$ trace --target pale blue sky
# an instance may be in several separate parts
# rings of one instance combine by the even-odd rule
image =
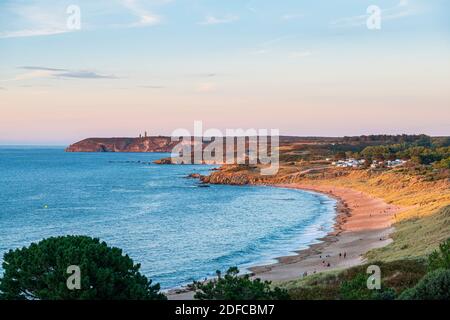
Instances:
[[[191,128],[193,120],[203,120],[206,127],[231,128],[279,128],[281,133],[303,135],[351,135],[377,133],[425,133],[437,135],[450,135],[450,94],[448,89],[450,73],[450,4],[446,1],[397,0],[347,1],[191,1],[187,0],[13,1],[0,1],[0,143],[66,143],[89,136],[133,136],[144,130],[154,134],[169,134],[178,127]],[[368,5],[378,5],[382,10],[381,30],[368,30],[366,26]],[[81,10],[81,30],[67,30],[68,5],[78,5]]]

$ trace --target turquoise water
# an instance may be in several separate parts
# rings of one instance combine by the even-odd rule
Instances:
[[[167,154],[129,153],[65,153],[62,148],[0,147],[0,256],[9,249],[22,247],[50,236],[77,234],[98,237],[110,245],[120,247],[136,261],[142,264],[141,271],[167,289],[214,275],[215,270],[224,270],[231,266],[238,266],[245,270],[248,266],[273,262],[275,257],[292,254],[293,250],[306,247],[331,230],[335,213],[335,200],[320,194],[296,190],[267,187],[248,187],[213,185],[206,188],[198,187],[198,181],[185,178],[189,173],[207,173],[212,166],[165,166],[150,164],[154,160],[167,156]]]

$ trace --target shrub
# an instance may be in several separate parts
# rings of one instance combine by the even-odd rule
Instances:
[[[201,300],[288,300],[289,296],[286,290],[276,287],[272,289],[271,286],[271,282],[258,279],[252,280],[248,274],[242,276],[238,276],[239,271],[237,267],[228,268],[228,270],[223,278],[219,270],[217,273],[217,279],[212,280],[204,283],[194,282],[193,286],[196,291],[194,298]]]
[[[368,275],[361,273],[356,275],[353,279],[346,281],[342,283],[340,288],[339,295],[340,299],[347,300],[391,300],[395,299],[396,295],[395,291],[391,288],[376,290],[371,290],[367,288],[367,283]]]
[[[394,289],[390,288],[388,288],[384,290],[372,290],[373,292],[372,296],[372,300],[395,300],[397,296],[397,295]]]
[[[436,166],[437,168],[450,169],[450,157],[448,157],[446,158],[441,160],[440,162],[436,163]]]
[[[405,290],[399,297],[400,300],[450,300],[450,269],[438,269],[427,274],[415,287]]]
[[[151,281],[139,273],[140,264],[136,264],[126,255],[122,255],[122,250],[114,247],[108,247],[106,243],[86,236],[65,236],[45,239],[36,244],[32,243],[29,247],[25,247],[21,249],[11,250],[5,254],[3,263],[4,275],[0,280],[0,297],[4,299],[34,299],[55,300],[78,299],[112,299],[116,300],[125,299],[165,299],[164,295],[159,292],[159,284],[151,285]],[[81,289],[69,290],[66,283],[69,276],[66,269],[73,264],[80,268],[80,277]]]
[[[439,249],[434,251],[435,252],[431,253],[428,259],[428,267],[430,271],[431,271],[443,268],[444,269],[450,269],[450,239],[447,239],[447,240],[439,245]]]

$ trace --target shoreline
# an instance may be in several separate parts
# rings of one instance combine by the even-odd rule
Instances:
[[[307,249],[296,251],[296,255],[277,258],[277,262],[273,264],[253,267],[249,269],[255,277],[265,280],[273,281],[273,283],[298,279],[304,276],[322,272],[344,269],[361,264],[365,262],[364,254],[373,249],[385,246],[392,242],[390,235],[394,230],[392,226],[392,219],[402,208],[388,204],[382,200],[349,188],[293,183],[295,184],[279,184],[274,186],[318,192],[328,195],[338,200],[335,221],[334,230]]]
[[[318,239],[319,243],[313,244],[306,249],[294,251],[295,255],[285,256],[275,258],[276,262],[271,264],[255,266],[247,269],[252,273],[252,277],[270,281],[274,283],[299,279],[304,276],[322,272],[344,269],[361,264],[365,262],[363,255],[370,250],[385,246],[392,242],[390,235],[394,230],[392,226],[393,217],[403,208],[388,204],[379,198],[372,197],[359,191],[348,188],[295,183],[289,184],[275,184],[270,186],[317,192],[331,197],[337,200],[336,212],[333,229],[325,237]],[[193,299],[193,292],[186,288],[168,290],[168,298],[175,300]]]

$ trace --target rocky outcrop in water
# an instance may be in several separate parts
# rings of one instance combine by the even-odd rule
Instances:
[[[170,165],[175,164],[171,161],[173,160],[169,157],[165,158],[164,158],[153,161],[154,164],[165,165]]]

